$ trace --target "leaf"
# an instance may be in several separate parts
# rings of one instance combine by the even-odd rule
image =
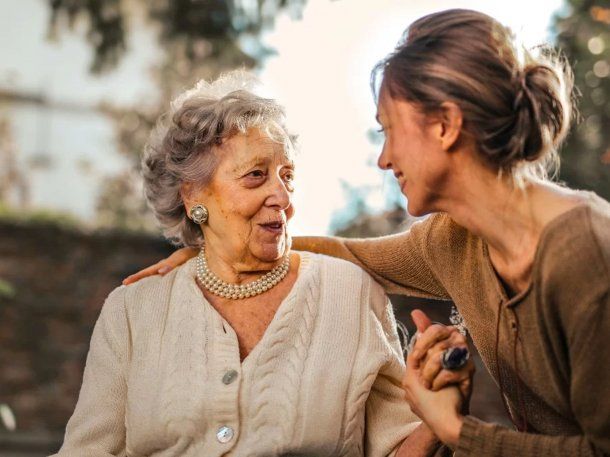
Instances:
[[[8,298],[12,298],[16,295],[16,291],[12,284],[7,281],[0,278],[0,297]]]

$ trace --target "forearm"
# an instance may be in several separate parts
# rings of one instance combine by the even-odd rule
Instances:
[[[422,255],[423,237],[416,231],[412,231],[385,237],[357,239],[333,237],[294,237],[292,244],[292,249],[313,252],[347,260],[359,266],[372,276],[384,289],[386,293],[440,299],[449,299],[448,294],[432,272]]]
[[[407,436],[398,449],[394,456],[397,457],[429,457],[434,455],[436,451],[440,448],[442,444],[430,429],[422,422],[411,434]]]
[[[308,251],[344,259],[354,263],[358,263],[358,261],[342,241],[342,239],[337,237],[309,236],[304,236],[300,237],[294,237],[292,240],[292,249],[302,251]]]
[[[597,448],[583,435],[571,436],[558,436],[540,435],[514,431],[498,425],[484,423],[468,415],[464,420],[455,454],[456,457],[579,457],[600,457],[608,454]]]

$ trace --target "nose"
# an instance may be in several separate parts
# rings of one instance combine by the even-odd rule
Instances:
[[[272,207],[278,210],[285,210],[291,206],[291,198],[292,194],[284,181],[280,176],[276,176],[270,183],[270,192],[267,198],[266,203],[267,206]]]
[[[377,164],[380,169],[384,170],[388,170],[392,168],[392,164],[389,159],[387,149],[385,143],[383,144],[382,150],[377,161]]]

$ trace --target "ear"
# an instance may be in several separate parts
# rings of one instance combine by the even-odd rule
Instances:
[[[440,135],[441,147],[446,151],[450,151],[456,144],[461,133],[463,122],[463,116],[462,111],[458,105],[452,102],[442,102],[440,116],[441,128]]]
[[[195,204],[194,197],[194,187],[192,183],[183,183],[180,187],[180,195],[184,205],[187,212],[188,213],[191,207]]]

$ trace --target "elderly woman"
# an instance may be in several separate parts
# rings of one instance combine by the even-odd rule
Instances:
[[[175,242],[201,248],[197,257],[164,277],[153,277],[113,291],[104,305],[93,334],[78,404],[67,428],[60,456],[105,456],[144,455],[177,456],[264,455],[357,456],[413,455],[406,439],[419,423],[406,402],[400,385],[405,369],[392,310],[382,288],[352,263],[316,254],[291,252],[287,225],[293,214],[293,142],[284,125],[282,109],[274,102],[246,90],[251,82],[244,73],[232,73],[210,84],[203,81],[175,101],[167,118],[161,120],[147,148],[143,162],[146,196],[167,236]]]

